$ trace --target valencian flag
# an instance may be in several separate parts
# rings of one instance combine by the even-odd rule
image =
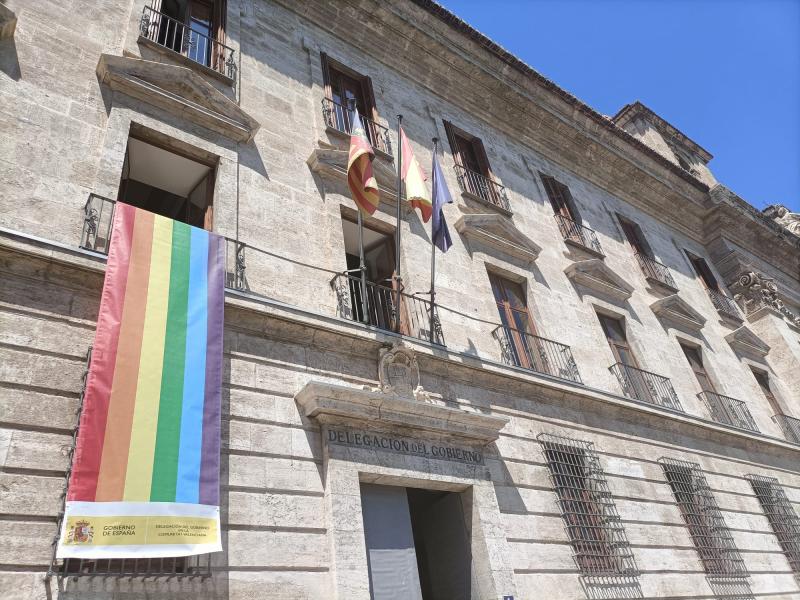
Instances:
[[[430,195],[425,184],[427,177],[418,162],[414,154],[408,139],[405,134],[404,130],[400,127],[401,148],[402,156],[402,171],[401,176],[405,183],[405,194],[412,207],[419,209],[423,220],[426,224],[432,215],[432,208]]]
[[[118,202],[76,449],[57,555],[61,558],[172,557],[220,551],[219,481],[224,272],[224,239],[217,235]]]
[[[348,184],[352,195],[361,212],[367,215],[372,215],[375,211],[379,204],[379,195],[377,182],[373,174],[371,161],[374,157],[374,151],[368,139],[357,110],[352,110],[351,137],[347,170]]]
[[[433,218],[432,227],[432,238],[433,242],[442,252],[446,252],[452,244],[451,238],[449,232],[444,216],[442,208],[444,204],[453,202],[451,195],[440,166],[435,150],[433,154],[432,175],[433,198],[432,207]]]

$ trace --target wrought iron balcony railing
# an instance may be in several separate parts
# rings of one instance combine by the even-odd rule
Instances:
[[[459,165],[455,165],[457,180],[462,191],[469,193],[508,212],[511,212],[510,204],[504,186],[483,175],[465,168]]]
[[[787,415],[779,414],[775,414],[772,418],[775,423],[780,427],[786,440],[796,444],[800,444],[800,419],[795,418]]]
[[[144,6],[140,24],[140,36],[158,45],[173,51],[232,80],[236,81],[237,67],[234,50],[211,37],[193,29],[189,24],[179,21],[148,6]]]
[[[398,312],[399,308],[399,333],[441,345],[445,345],[441,324],[435,306],[430,301],[400,291],[399,307],[397,303],[398,293],[391,287],[363,281],[358,277],[343,273],[335,276],[330,283],[337,295],[337,311],[339,316],[346,319],[371,325],[383,330],[397,332]]]
[[[602,256],[604,255],[598,238],[595,231],[578,223],[566,216],[558,213],[553,216],[555,216],[559,229],[564,240],[575,243]]]
[[[528,369],[579,383],[583,383],[578,368],[569,346],[501,325],[493,330],[492,334],[501,346],[502,359],[504,363]]]
[[[348,134],[352,132],[353,110],[326,97],[322,101],[322,110],[323,116],[326,126]],[[359,113],[360,119],[365,129],[368,139],[374,148],[387,154],[392,154],[392,148],[388,128],[377,123],[373,120]]]
[[[630,398],[678,411],[684,412],[683,408],[669,378],[628,365],[621,363],[616,363],[609,368],[617,378],[622,388],[624,395]]]
[[[744,402],[733,398],[708,391],[703,391],[698,395],[706,405],[714,421],[735,427],[755,432],[760,432],[749,410]]]
[[[653,280],[674,290],[677,290],[677,287],[668,267],[667,267],[653,258],[637,252],[635,255],[640,267],[648,280]]]
[[[733,317],[737,319],[741,320],[741,315],[736,304],[732,299],[720,292],[712,289],[707,289],[707,292],[714,306],[719,313]]]

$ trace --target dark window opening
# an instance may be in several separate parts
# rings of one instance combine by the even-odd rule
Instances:
[[[118,193],[118,200],[136,207],[201,228],[212,229],[214,184],[214,167],[141,139],[129,137]]]
[[[511,210],[503,186],[495,181],[483,143],[481,139],[458,128],[448,121],[444,121],[445,129],[453,156],[458,180],[462,190],[505,209]]]
[[[685,344],[680,343],[681,348],[694,373],[696,379],[701,387],[701,391],[706,391],[715,392],[715,388],[704,366],[701,352],[699,348]]]
[[[184,55],[195,62],[222,71],[225,60],[225,24],[227,9],[226,0],[153,0],[151,6],[152,12],[147,13],[152,22],[151,29],[147,36],[159,44]]]
[[[617,215],[624,234],[628,242],[636,254],[650,258],[654,258],[653,253],[639,225],[619,215]]]
[[[580,216],[576,208],[569,187],[550,176],[540,173],[547,195],[552,207],[554,214],[561,215],[577,223],[581,222]]]
[[[626,336],[624,320],[597,313],[597,315],[616,362],[633,367],[638,368],[638,363]]]
[[[771,387],[768,373],[751,367],[751,370],[762,392],[768,401],[775,415],[783,413],[777,399],[771,389]]]
[[[686,253],[696,273],[706,288],[713,291],[720,292],[720,289],[717,281],[705,259],[697,256],[687,251]]]
[[[378,115],[372,86],[371,79],[322,54],[322,66],[326,98],[325,97],[324,114],[327,125],[348,134],[352,132],[353,110],[358,112],[367,137],[374,148],[385,152],[389,152],[388,139],[385,128],[377,124]]]

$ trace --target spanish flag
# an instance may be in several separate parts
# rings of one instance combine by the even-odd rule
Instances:
[[[428,222],[432,214],[432,207],[430,195],[425,184],[427,177],[418,162],[402,127],[400,127],[402,162],[403,167],[401,176],[405,184],[406,197],[413,207],[419,209],[424,222]]]
[[[352,110],[352,118],[351,137],[347,170],[348,184],[354,200],[363,214],[372,215],[375,211],[379,204],[379,195],[377,182],[373,174],[371,161],[374,157],[374,151],[369,141],[357,111]]]

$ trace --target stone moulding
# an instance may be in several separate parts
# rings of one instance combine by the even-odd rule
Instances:
[[[100,82],[110,87],[113,91],[123,93],[160,108],[176,116],[184,118],[238,142],[250,142],[261,125],[233,101],[218,90],[192,69],[182,66],[108,54],[101,54],[97,69],[97,75]]]
[[[599,258],[577,261],[567,266],[564,271],[567,277],[576,284],[610,297],[620,302],[624,302],[631,297],[634,287],[618,275]]]
[[[372,389],[362,389],[335,384],[310,381],[295,396],[295,400],[303,415],[324,424],[354,422],[367,422],[374,425],[420,430],[463,439],[474,443],[489,444],[497,439],[501,430],[509,422],[507,418],[468,411],[440,404],[433,404]]]
[[[754,355],[763,359],[769,353],[771,348],[754,333],[748,328],[743,326],[728,334],[725,338],[729,345],[733,348],[735,352],[742,354]]]
[[[536,243],[519,231],[510,219],[500,214],[467,213],[462,215],[455,223],[455,229],[467,239],[500,251],[511,256],[527,262],[533,262],[537,259],[541,249]]]
[[[651,310],[663,321],[679,325],[692,331],[700,331],[706,323],[707,319],[697,311],[687,302],[677,294],[676,293],[656,301],[650,305]]]

